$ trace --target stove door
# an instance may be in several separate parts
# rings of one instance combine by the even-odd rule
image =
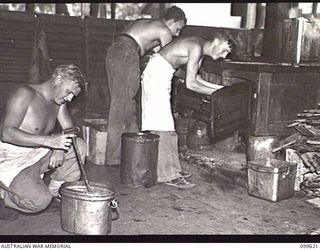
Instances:
[[[251,94],[252,91],[250,82],[245,81],[235,83],[231,86],[227,86],[221,89],[214,92],[211,96],[211,103],[210,126],[210,130],[211,138],[215,138],[224,137],[232,133],[237,130],[243,130],[247,131],[249,125]]]

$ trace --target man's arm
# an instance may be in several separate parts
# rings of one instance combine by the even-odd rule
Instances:
[[[58,121],[60,124],[63,130],[73,127],[74,124],[68,109],[67,104],[68,103],[65,103],[60,106],[59,111],[57,117]]]
[[[183,66],[180,67],[175,71],[174,76],[178,78],[182,78],[185,79],[186,77],[186,68]]]
[[[206,86],[197,80],[196,77],[202,61],[202,54],[201,47],[199,46],[193,46],[193,47],[189,49],[188,60],[186,70],[186,87],[189,89],[199,93],[204,94],[211,95],[212,93],[215,89]]]

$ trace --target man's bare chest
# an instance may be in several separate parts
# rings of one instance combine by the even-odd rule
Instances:
[[[52,130],[56,122],[59,109],[59,106],[54,103],[51,103],[40,100],[35,99],[30,105],[26,112],[24,120],[22,126],[28,129],[30,132],[35,133],[46,133],[51,130]]]

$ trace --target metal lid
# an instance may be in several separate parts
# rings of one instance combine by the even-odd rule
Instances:
[[[281,173],[288,172],[291,168],[295,168],[297,165],[297,163],[284,161],[270,158],[265,158],[267,159],[261,159],[250,161],[248,163],[247,168],[261,172],[276,173]]]

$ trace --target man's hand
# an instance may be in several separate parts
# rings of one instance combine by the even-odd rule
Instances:
[[[53,150],[51,155],[50,157],[49,164],[49,168],[53,168],[51,169],[58,167],[62,165],[64,161],[64,153],[66,153],[62,150]]]
[[[53,149],[61,149],[65,151],[68,151],[72,144],[72,138],[78,136],[75,134],[65,134],[61,135],[61,134],[56,135],[57,134],[49,136],[46,139],[45,146],[49,147]]]

